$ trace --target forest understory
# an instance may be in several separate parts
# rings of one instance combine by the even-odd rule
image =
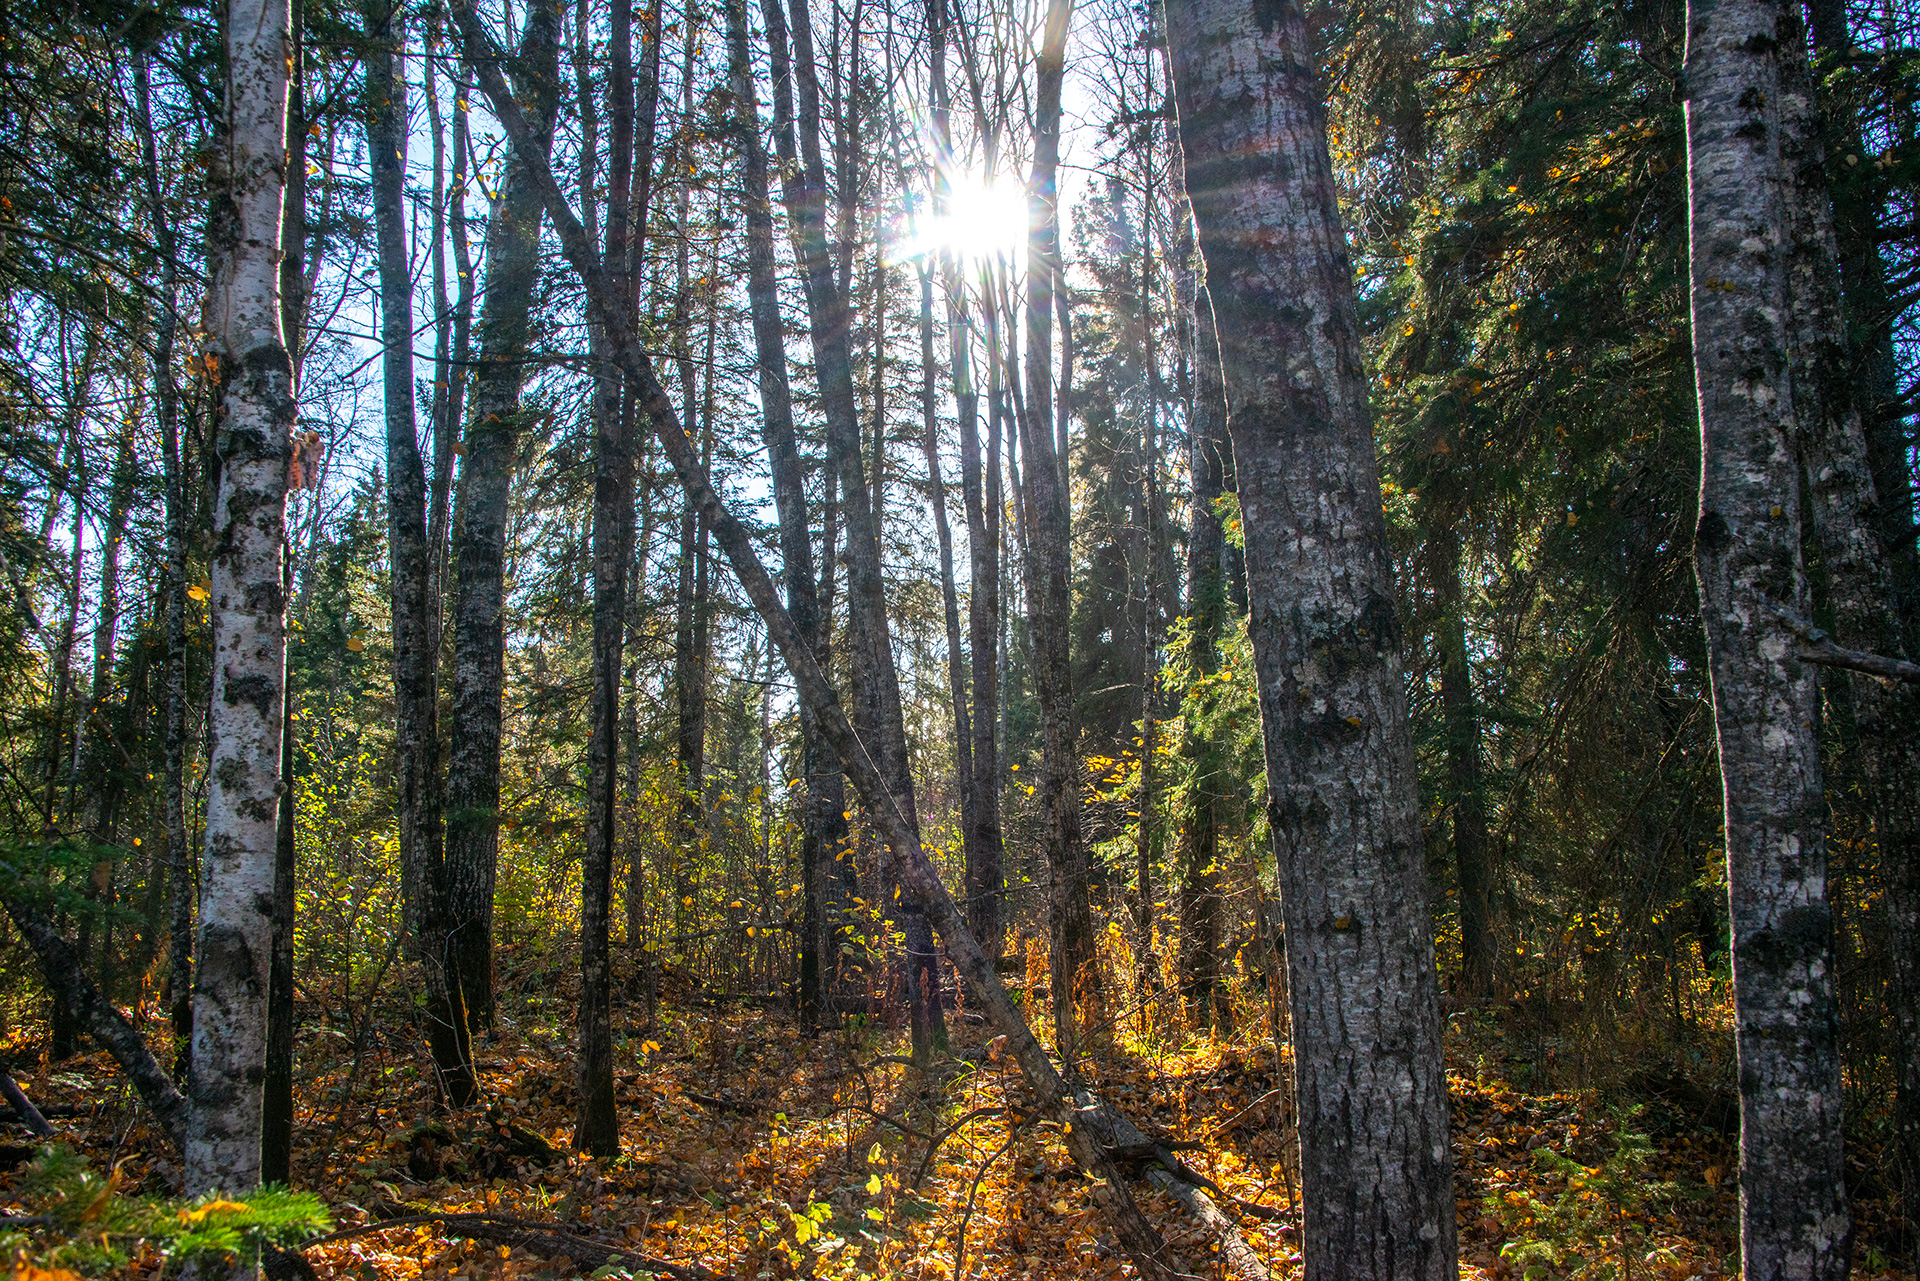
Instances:
[[[503,952],[496,1030],[474,1042],[486,1105],[460,1114],[437,1110],[403,1002],[325,1002],[300,1022],[293,1183],[321,1194],[337,1227],[303,1253],[320,1279],[640,1277],[693,1281],[757,1277],[887,1278],[1122,1277],[1129,1273],[1053,1123],[1035,1116],[1017,1068],[961,1000],[949,1055],[924,1072],[909,1062],[903,1017],[848,1018],[841,1030],[801,1029],[784,1003],[767,996],[718,995],[669,966],[651,1015],[643,990],[615,997],[623,1154],[604,1162],[569,1152],[576,1105],[569,1017],[578,982],[565,947],[524,945]],[[1736,1278],[1738,1274],[1737,1101],[1732,1092],[1663,1070],[1619,1071],[1606,1087],[1556,1089],[1554,1058],[1507,1061],[1498,1006],[1451,1022],[1448,1057],[1462,1277]],[[1240,1232],[1279,1275],[1301,1275],[1290,1051],[1263,993],[1247,988],[1236,1035],[1187,1036],[1162,999],[1151,1005],[1162,1025],[1122,1032],[1088,1058],[1087,1076],[1156,1137],[1173,1141],[1237,1208]],[[179,1161],[104,1052],[48,1063],[40,1030],[27,1025],[0,1046],[0,1060],[95,1170],[114,1170],[117,1194],[169,1196]],[[1885,1204],[1874,1153],[1855,1153],[1848,1172],[1858,1224],[1854,1276],[1899,1281],[1897,1207]],[[1186,1223],[1170,1196],[1137,1186],[1183,1273],[1224,1277],[1212,1235]],[[1731,1065],[1730,1016],[1724,1010],[1691,1051],[1708,1081]],[[33,1147],[0,1145],[7,1213],[34,1213],[17,1186]],[[156,1281],[167,1268],[150,1249],[119,1271],[131,1281]],[[1026,985],[1044,989],[1043,959]]]

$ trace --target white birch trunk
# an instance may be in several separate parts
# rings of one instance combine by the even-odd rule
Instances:
[[[226,130],[219,155],[226,181],[210,225],[214,264],[205,317],[223,392],[217,431],[219,469],[210,591],[213,651],[210,758],[193,1011],[191,1114],[184,1152],[188,1193],[251,1190],[260,1180],[263,1087],[285,672],[283,538],[289,432],[296,413],[289,360],[281,329],[279,266],[284,180],[284,142],[291,43],[287,0],[228,0],[224,28],[228,66]]]

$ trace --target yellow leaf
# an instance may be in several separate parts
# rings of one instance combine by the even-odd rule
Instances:
[[[28,1262],[22,1261],[15,1268],[14,1281],[84,1281],[76,1273],[62,1269],[45,1269]]]
[[[1565,522],[1568,527],[1574,527],[1577,523],[1578,518],[1575,513],[1568,511]]]
[[[867,1219],[876,1222],[883,1222],[885,1217],[882,1211],[876,1208],[870,1208],[865,1211]]]
[[[878,1195],[882,1189],[882,1184],[879,1176],[877,1174],[870,1176],[865,1187],[869,1195]]]
[[[216,1213],[246,1212],[248,1207],[241,1203],[224,1200],[213,1200],[193,1210],[181,1210],[182,1221],[193,1222],[201,1222]]]
[[[1051,1203],[1048,1208],[1057,1214],[1064,1215],[1071,1212],[1071,1207],[1064,1198],[1060,1198]]]
[[[365,646],[364,641],[359,638],[349,638],[346,644],[347,649],[352,652],[360,652],[364,650]]]
[[[209,599],[209,592],[207,588],[199,584],[193,584],[187,588],[187,594],[191,599],[204,602]]]

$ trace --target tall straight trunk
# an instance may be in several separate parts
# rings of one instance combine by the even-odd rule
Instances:
[[[494,888],[498,854],[501,720],[504,675],[503,582],[508,497],[521,426],[520,399],[531,308],[540,266],[541,202],[529,175],[527,159],[515,152],[487,226],[487,280],[474,363],[456,524],[452,725],[445,796],[447,923],[455,969],[449,984],[464,1000],[469,1029],[488,1027],[494,1011],[492,938]],[[558,108],[559,0],[529,0],[516,63],[520,90],[529,102],[542,159],[551,145]]]
[[[617,765],[627,581],[632,558],[634,469],[628,429],[629,400],[619,368],[608,361],[596,368],[592,547],[594,564],[592,694],[586,843],[582,867],[581,1004],[579,1019],[579,1110],[574,1146],[600,1159],[618,1156],[620,1147],[614,1076],[609,923],[616,828]],[[609,54],[609,166],[604,261],[613,282],[629,294],[629,257],[635,85],[631,43],[633,14],[630,0],[611,0]],[[606,337],[595,324],[589,334],[596,355],[604,357]],[[591,188],[582,192],[583,206],[592,207]]]
[[[1190,623],[1187,658],[1196,679],[1216,674],[1229,605],[1224,575],[1225,534],[1216,505],[1225,492],[1227,461],[1233,447],[1227,431],[1227,403],[1211,297],[1203,282],[1193,290],[1194,376],[1189,414],[1190,534],[1187,548],[1186,606]],[[1223,905],[1219,881],[1218,810],[1227,790],[1222,744],[1214,727],[1203,725],[1198,697],[1184,718],[1182,752],[1193,764],[1192,781],[1182,798],[1184,820],[1180,852],[1180,982],[1195,1025],[1210,1026],[1222,994]]]
[[[1898,566],[1880,537],[1886,525],[1862,403],[1876,393],[1870,382],[1862,392],[1842,304],[1842,259],[1820,120],[1802,32],[1795,30],[1781,42],[1781,155],[1786,206],[1788,312],[1798,449],[1808,491],[1812,544],[1821,569],[1812,594],[1815,605],[1844,645],[1911,659],[1914,645],[1888,601],[1898,599],[1893,582]],[[1872,830],[1880,862],[1890,977],[1887,1003],[1894,1034],[1896,1157],[1904,1179],[1909,1232],[1920,1229],[1920,1034],[1920,790],[1920,689],[1909,683],[1888,683],[1838,669],[1826,672],[1827,716],[1837,747],[1827,771],[1831,809]]]
[[[294,935],[297,904],[294,759],[295,731],[293,695],[290,684],[283,705],[280,770],[281,794],[276,823],[272,949],[269,963],[268,1022],[262,1133],[262,1177],[265,1182],[290,1184],[293,1119],[294,995]],[[307,287],[306,141],[303,34],[304,0],[289,0],[289,23],[294,59],[289,80],[287,181],[284,196],[280,271],[282,328],[289,356],[291,383],[297,401],[300,389]],[[283,585],[290,593],[295,572],[291,540],[283,562]]]
[[[696,597],[699,515],[691,501],[686,501],[680,513],[675,608],[675,628],[673,676],[676,700],[676,763],[679,794],[678,827],[674,864],[676,916],[684,923],[692,886],[691,870],[704,817],[705,677],[700,669]],[[692,301],[690,269],[691,238],[689,232],[692,184],[683,173],[693,165],[686,153],[678,157],[683,174],[675,197],[675,306],[671,329],[678,369],[683,421],[690,429],[699,421],[698,383],[690,336]],[[695,97],[695,16],[690,7],[685,17],[686,32],[681,80],[683,117],[691,119]],[[682,146],[691,148],[691,135],[685,135]]]
[[[1781,610],[1806,618],[1810,593],[1802,562],[1801,485],[1795,450],[1795,392],[1791,370],[1780,104],[1779,41],[1798,37],[1782,0],[1695,0],[1689,5],[1685,70],[1694,360],[1700,409],[1702,472],[1695,558],[1708,651],[1723,784],[1741,1108],[1742,1265],[1750,1278],[1838,1278],[1847,1275],[1851,1223],[1843,1183],[1840,1073],[1831,969],[1833,924],[1827,895],[1816,681]]]
[[[890,783],[854,735],[837,696],[807,647],[802,644],[746,529],[721,503],[646,353],[638,345],[629,302],[610,283],[595,252],[536,150],[531,130],[494,65],[480,56],[488,52],[485,31],[470,10],[455,10],[481,82],[515,149],[540,161],[541,193],[560,233],[564,252],[585,286],[591,306],[613,340],[622,367],[633,380],[641,406],[685,490],[695,500],[793,678],[799,698],[813,707],[818,723],[906,874],[900,889],[922,907],[944,940],[948,957],[993,1026],[1008,1037],[1008,1047],[1036,1096],[1060,1124],[1072,1157],[1091,1176],[1090,1193],[1145,1276],[1160,1281],[1173,1275],[1162,1259],[1165,1245],[1135,1205],[1100,1136],[1121,1143],[1145,1139],[1087,1090],[1067,1085],[1011,1000],[919,844],[917,830],[895,802]]]
[[[1465,628],[1465,605],[1459,573],[1463,549],[1456,523],[1450,521],[1434,546],[1433,576],[1440,610],[1441,702],[1445,733],[1445,770],[1462,950],[1461,992],[1470,999],[1485,995],[1492,977],[1495,952],[1490,924],[1488,823],[1481,765],[1481,728]]]
[[[745,0],[729,0],[727,11],[731,79],[744,159],[744,217],[747,235],[749,308],[754,332],[763,439],[768,449],[780,535],[783,581],[788,611],[798,634],[824,668],[829,663],[828,635],[815,581],[804,484],[805,475],[795,433],[783,318],[780,314],[768,162],[760,125],[757,84],[753,76]],[[802,928],[799,946],[799,1007],[802,1019],[813,1019],[831,1008],[833,963],[837,953],[839,921],[845,906],[836,869],[847,832],[842,777],[821,740],[811,707],[799,707],[802,757],[807,789],[802,830]]]
[[[1306,1278],[1451,1278],[1457,1272],[1456,1221],[1439,1003],[1393,570],[1389,555],[1357,324],[1355,290],[1337,203],[1316,57],[1304,9],[1292,3],[1249,12],[1228,0],[1171,0],[1166,6],[1186,180],[1216,319],[1247,550],[1252,643],[1267,768],[1267,809],[1282,879],[1299,1125]]]
[[[805,0],[794,2],[789,61],[787,20],[778,0],[761,0],[773,61],[775,104],[776,135],[784,193],[804,282],[822,411],[827,423],[829,462],[837,478],[844,525],[848,591],[848,655],[854,701],[877,708],[879,722],[870,728],[867,743],[900,811],[917,834],[918,820],[899,710],[898,679],[889,638],[873,495],[868,488],[852,373],[848,302],[838,278],[825,227],[826,178],[820,143],[820,99],[810,18]],[[930,926],[916,904],[887,892],[884,898],[899,915],[907,953],[909,1015],[916,1054],[942,1046],[946,1040]],[[889,862],[882,879],[890,884],[903,870]],[[789,95],[797,90],[797,116]]]
[[[283,199],[288,73],[292,53],[286,0],[229,0],[223,17],[227,75],[223,134],[216,148],[216,202],[209,230],[212,267],[207,309],[210,355],[217,360],[223,392],[219,424],[220,460],[211,569],[212,679],[205,845],[201,875],[185,1183],[189,1193],[249,1190],[259,1183],[268,986],[285,673],[284,519],[290,430],[297,414],[281,320],[278,273]]]
[[[72,669],[83,590],[86,536],[85,503],[86,482],[77,427],[80,411],[74,411],[74,429],[69,432],[68,488],[73,507],[68,575],[68,605],[61,638],[53,657],[54,680],[52,718],[46,745],[41,825],[50,836],[56,832],[56,806],[62,780],[72,777],[67,751],[67,711],[73,695]],[[77,1054],[82,1027],[74,1011],[54,992],[49,1015],[50,1055],[54,1061],[63,1061]],[[86,923],[83,917],[79,941],[82,958],[87,950]],[[56,923],[66,926],[64,911]]]
[[[428,1044],[438,1086],[456,1106],[465,1106],[477,1094],[458,959],[451,948],[439,776],[437,712],[437,634],[430,608],[432,550],[427,542],[426,477],[416,429],[412,349],[413,315],[408,227],[403,184],[407,138],[407,88],[400,56],[406,43],[402,14],[375,0],[364,9],[367,32],[365,103],[380,292],[395,723],[394,769],[403,890],[411,949],[419,963],[426,992]]]
[[[1154,531],[1159,499],[1157,419],[1160,389],[1152,301],[1154,278],[1152,161],[1145,165],[1139,291],[1147,394],[1141,448],[1140,514],[1132,532],[1135,543],[1131,569],[1139,612],[1137,634],[1141,732],[1140,781],[1136,801],[1135,856],[1138,897],[1136,920],[1142,978],[1148,978],[1153,952],[1153,917],[1156,713],[1158,597],[1154,571],[1159,553]],[[1141,983],[1142,995],[1149,984]]]
[[[923,432],[930,500],[938,541],[943,609],[948,652],[948,672],[954,722],[954,762],[960,801],[964,867],[974,869],[981,862],[974,848],[979,835],[977,791],[972,768],[972,730],[968,696],[968,662],[962,646],[954,563],[953,541],[947,509],[947,494],[939,459],[938,407],[934,358],[934,296],[932,270],[924,264],[919,269],[920,298],[919,329],[921,355]]]
[[[1053,328],[1058,250],[1057,172],[1066,35],[1071,6],[1068,0],[1050,0],[1035,70],[1034,160],[1028,185],[1032,215],[1027,260],[1025,407],[1017,417],[1025,469],[1029,611],[1034,647],[1034,681],[1041,716],[1044,753],[1042,793],[1050,887],[1051,988],[1057,1046],[1071,1064],[1088,1034],[1103,1021],[1090,898],[1091,867],[1082,835],[1077,720],[1070,666],[1071,563],[1069,495],[1054,422]]]
[[[437,6],[429,13],[422,67],[432,149],[431,236],[430,258],[435,316],[434,379],[429,404],[433,458],[428,486],[427,545],[429,557],[428,614],[436,657],[440,647],[453,462],[464,402],[474,291],[464,205],[467,161],[466,108],[455,81],[451,174],[448,170],[447,139],[438,92],[436,70],[441,53],[443,15]],[[446,243],[450,230],[456,245],[453,301],[448,298]]]
[[[143,51],[134,58],[137,112],[147,213],[159,260],[160,313],[156,326],[154,356],[155,408],[161,443],[164,479],[166,595],[162,807],[166,841],[169,890],[169,993],[171,1026],[176,1043],[185,1049],[191,1032],[191,969],[193,882],[185,821],[186,681],[186,591],[185,484],[179,451],[179,393],[173,367],[173,351],[178,329],[176,244],[171,219],[160,190],[156,140],[152,124],[150,56]]]
[[[1910,462],[1910,411],[1901,403],[1893,332],[1897,310],[1880,246],[1880,223],[1889,210],[1886,180],[1875,165],[1861,164],[1846,168],[1845,181],[1832,188],[1835,238],[1852,360],[1845,368],[1855,375],[1864,393],[1859,406],[1868,460],[1878,500],[1873,525],[1887,560],[1894,612],[1903,630],[1905,648],[1920,647],[1920,545],[1916,541],[1916,504]],[[1859,53],[1846,0],[1810,0],[1806,10],[1822,66],[1841,66]],[[1858,156],[1870,153],[1857,104],[1836,92],[1823,101],[1826,134],[1835,152]]]

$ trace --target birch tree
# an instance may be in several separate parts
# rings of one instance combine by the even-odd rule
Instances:
[[[209,231],[212,265],[206,311],[210,358],[217,362],[221,393],[217,431],[219,471],[209,592],[213,649],[208,782],[192,1023],[191,1114],[185,1148],[188,1191],[248,1190],[259,1182],[277,812],[283,788],[279,770],[285,687],[285,598],[282,557],[290,430],[297,412],[281,325],[279,270],[290,37],[287,0],[229,0],[223,16],[226,67],[224,127],[215,154],[219,177]]]

